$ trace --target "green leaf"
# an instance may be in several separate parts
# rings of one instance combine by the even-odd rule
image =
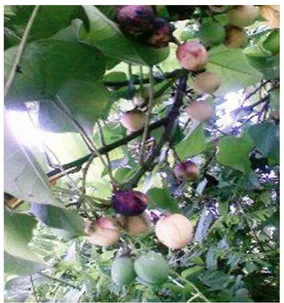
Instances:
[[[176,151],[178,155],[182,160],[188,157],[200,154],[201,153],[206,150],[207,144],[206,139],[203,128],[203,124],[201,124],[192,131],[188,136],[177,145],[176,146]]]
[[[154,65],[166,59],[169,53],[169,49],[167,48],[156,49],[145,45],[129,37],[126,38],[120,30],[116,23],[109,19],[100,11],[96,7],[85,5],[84,8],[86,14],[89,20],[89,29],[88,33],[82,26],[80,33],[80,41],[94,46],[107,56],[128,62],[129,63],[148,65]]]
[[[250,65],[246,57],[243,53],[241,49],[229,49],[222,45],[211,49],[208,54],[209,55],[206,70],[217,74],[221,80],[221,87],[213,94],[219,95],[223,95],[227,93],[251,86],[259,82],[262,78],[262,74]]]
[[[81,217],[75,212],[68,209],[64,209],[47,205],[33,203],[32,206],[31,211],[41,222],[50,227],[58,229],[65,230],[70,237],[84,236],[84,222],[82,217]]]
[[[253,142],[247,134],[246,134],[241,137],[227,136],[221,139],[218,146],[217,160],[220,164],[228,166],[240,171],[245,174],[250,171],[250,165],[249,154],[253,146]]]
[[[61,206],[62,205],[53,198],[52,194],[46,174],[40,166],[31,150],[17,142],[8,124],[7,117],[5,117],[4,138],[4,158],[5,164],[4,187],[4,191],[20,199],[32,202]]]
[[[21,275],[19,276],[27,275],[31,275],[36,273],[46,268],[47,267],[42,264],[38,263],[17,257],[15,257],[6,252],[4,252],[4,272],[8,274],[15,275]]]
[[[219,271],[211,270],[209,270],[203,273],[201,277],[202,282],[209,287],[215,290],[220,290],[226,287],[227,284],[231,281],[231,277],[223,272]]]
[[[264,123],[258,124],[252,126],[248,129],[248,133],[257,149],[260,151],[263,157],[267,157],[271,165],[279,164],[279,127],[272,122],[265,121]]]
[[[280,99],[280,93],[279,89],[276,89],[270,92],[270,106],[272,110],[274,110],[279,111],[280,109],[280,103],[279,105]]]
[[[189,268],[185,270],[181,273],[181,276],[184,278],[186,278],[192,275],[195,275],[201,272],[204,268],[205,267],[200,266],[195,266],[190,268]]]
[[[180,212],[178,206],[176,202],[171,196],[167,189],[159,188],[151,188],[151,189],[147,191],[146,195],[147,195],[149,205],[154,208],[158,207],[162,209],[168,210],[172,212]]]
[[[43,261],[29,248],[28,244],[31,240],[33,235],[33,230],[38,222],[31,216],[25,214],[11,213],[5,210],[4,217],[4,232],[5,230],[4,239],[4,247],[6,252],[11,255],[26,260],[43,264]]]

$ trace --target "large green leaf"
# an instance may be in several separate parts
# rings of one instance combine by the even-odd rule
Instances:
[[[172,212],[179,212],[179,209],[177,204],[175,200],[170,194],[167,189],[159,188],[151,188],[151,189],[147,191],[147,197],[150,205],[154,208],[158,207],[162,209],[171,211]]]
[[[224,165],[229,166],[244,173],[244,174],[250,171],[250,165],[249,154],[253,146],[253,143],[249,136],[246,134],[241,137],[227,136],[221,139],[219,143],[218,148],[217,159],[220,164]]]
[[[209,52],[209,56],[208,61],[206,68],[208,71],[213,72],[217,74],[221,80],[221,84],[220,88],[216,91],[215,95],[223,95],[229,92],[236,91],[240,89],[248,87],[259,82],[262,78],[262,74],[253,67],[249,65],[248,61],[246,57],[243,53],[241,49],[229,49],[224,46],[213,47]]]
[[[176,151],[179,156],[182,160],[188,157],[196,155],[201,153],[206,150],[207,144],[206,139],[203,128],[203,124],[201,124],[195,128],[192,133],[191,133],[183,140],[176,146]]]
[[[4,247],[6,252],[11,255],[17,257],[34,262],[43,264],[43,261],[29,248],[28,244],[31,240],[33,235],[33,230],[38,222],[30,215],[9,212],[5,210],[4,221],[4,232],[5,230],[4,239]]]
[[[275,123],[269,122],[263,122],[265,123],[257,124],[252,126],[248,129],[248,133],[249,135],[253,141],[256,147],[261,153],[263,157],[267,157],[269,160],[270,164],[274,165],[279,163],[279,127],[274,124]]]
[[[42,270],[47,267],[42,264],[32,261],[28,261],[28,260],[13,256],[6,252],[4,252],[4,272],[13,275],[21,275],[19,276],[27,275],[31,275],[36,273]]]
[[[20,199],[28,201],[61,206],[61,204],[54,199],[52,195],[47,176],[40,166],[31,150],[27,147],[17,142],[10,128],[5,116],[4,139],[4,160],[5,164],[4,187],[4,191]]]
[[[133,38],[127,37],[121,32],[117,24],[108,18],[99,10],[93,6],[87,5],[83,6],[89,20],[89,28],[88,33],[82,26],[80,33],[80,41],[97,47],[104,55],[111,57],[131,63],[146,65],[154,65],[166,59],[169,53],[169,48],[165,48],[157,49],[144,45]]]

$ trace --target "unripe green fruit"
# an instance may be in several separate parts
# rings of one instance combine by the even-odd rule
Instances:
[[[144,127],[146,119],[145,113],[141,112],[143,111],[136,110],[132,110],[132,111],[125,112],[121,117],[121,124],[128,130],[132,132],[135,131],[139,130]]]
[[[245,27],[250,25],[254,23],[254,22],[257,18],[259,13],[259,11],[258,7],[251,5],[243,5],[239,6],[236,6],[228,11],[227,14],[228,20],[230,24],[240,27]]]
[[[222,44],[224,41],[226,36],[226,32],[224,26],[222,26],[219,22],[211,21],[212,22],[207,22],[202,24],[199,32],[200,38],[206,45],[211,46]]]
[[[112,279],[115,284],[120,286],[129,285],[136,278],[136,274],[134,268],[134,262],[132,258],[131,257],[123,256],[125,257],[120,257],[115,260],[112,265],[111,271],[111,275]]]
[[[263,43],[263,47],[267,50],[269,51],[274,55],[278,53],[279,53],[280,49],[280,34],[279,29],[276,30],[270,33],[266,40]]]
[[[226,28],[226,38],[225,45],[229,48],[241,48],[247,41],[247,36],[245,31],[244,30],[244,29],[231,25],[227,25]]]
[[[135,271],[139,278],[140,278],[144,281],[153,285],[159,285],[163,284],[167,280],[169,273],[169,268],[168,264],[161,254],[159,254],[152,251],[148,253],[144,255],[143,255],[136,260],[134,264]]]
[[[220,86],[221,85],[221,81],[219,77],[214,73],[208,72],[204,72],[199,74],[198,74],[194,81],[193,82],[193,87],[196,91],[200,93],[211,94],[217,90]]]

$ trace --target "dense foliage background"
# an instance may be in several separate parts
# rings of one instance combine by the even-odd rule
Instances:
[[[224,26],[228,24],[227,12],[217,12],[206,6],[154,6],[155,13],[175,25],[174,40],[164,47],[156,48],[122,31],[116,23],[116,9],[112,6],[5,6],[5,13],[5,180],[5,300],[26,302],[159,301],[198,302],[202,301],[243,302],[260,301],[273,302],[279,299],[279,7],[262,5],[257,21],[245,28],[247,38],[242,47],[232,48],[220,43],[216,45],[203,41],[200,32],[200,25],[213,20]],[[148,212],[152,219],[165,212],[182,213],[195,225],[194,241],[180,250],[170,250],[159,242],[152,229],[136,238],[124,232],[119,243],[105,248],[93,245],[84,236],[84,219],[116,214],[109,203],[114,189],[121,186],[142,191],[148,198]],[[171,271],[168,281],[159,287],[152,287],[138,280],[126,287],[118,287],[112,282],[110,272],[112,262],[120,249],[128,249],[136,256],[152,250],[161,253],[170,265]],[[176,57],[177,43],[199,40],[206,45],[208,53],[207,71],[217,74],[221,81],[219,89],[211,95],[201,94],[192,89],[193,78],[196,74],[182,69]],[[150,131],[145,141],[142,130],[129,134],[120,122],[120,113],[137,108],[149,113]],[[184,110],[191,101],[205,97],[214,109],[215,114],[209,121],[199,122],[189,119]],[[172,171],[176,164],[188,158],[193,159],[200,167],[200,175],[195,181],[183,182],[176,179]],[[141,163],[141,146],[148,160]],[[274,38],[273,47],[266,41],[272,34]],[[34,132],[28,134],[27,124],[34,126]],[[27,23],[31,26],[29,34],[25,37]],[[15,71],[11,83],[7,85],[14,67]],[[19,62],[16,61],[19,50],[23,49]]]

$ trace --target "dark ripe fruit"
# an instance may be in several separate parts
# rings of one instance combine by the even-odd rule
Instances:
[[[136,277],[136,274],[134,268],[134,262],[132,258],[131,257],[123,256],[123,257],[116,258],[112,264],[111,273],[111,275],[112,279],[115,284],[121,286],[128,285],[132,282],[133,282]]]
[[[207,102],[203,100],[199,100],[201,101],[194,101],[187,106],[185,110],[189,117],[190,118],[197,121],[202,122],[204,122],[208,120],[213,116],[214,112],[213,108]]]
[[[279,53],[280,49],[280,33],[279,29],[277,29],[275,30],[269,34],[269,35],[263,43],[263,47],[274,55],[278,53]]]
[[[179,214],[174,214],[165,217],[159,220],[155,227],[155,232],[157,237],[163,244],[169,248],[174,249],[179,249],[187,245],[192,241],[193,237],[193,226],[191,222],[184,216]]]
[[[226,32],[224,26],[222,26],[219,22],[213,21],[209,21],[211,22],[206,22],[202,24],[200,30],[199,34],[200,38],[206,45],[211,46],[222,44],[224,41],[226,36]]]
[[[228,10],[230,6],[224,5],[209,5],[209,7],[213,12],[217,12],[220,13],[224,12]]]
[[[170,272],[168,263],[166,261],[163,257],[163,256],[159,254],[152,251],[151,251],[146,254],[141,256],[135,261],[134,266],[135,271],[139,278],[148,283],[152,285],[156,285],[157,286],[163,284],[167,279]]]
[[[153,32],[150,37],[146,40],[148,44],[149,44],[154,47],[158,48],[167,47],[169,43],[173,38],[172,34],[174,30],[174,26],[162,18],[155,18],[153,30]]]
[[[143,213],[147,206],[147,196],[142,193],[138,191],[126,190],[122,191],[120,191],[116,192],[114,196],[112,198],[112,205],[116,212],[116,213],[121,214],[125,216],[134,216],[139,215]]]
[[[174,173],[177,179],[178,179],[182,181],[192,181],[194,180],[198,177],[199,173],[199,169],[198,165],[193,161],[191,160],[187,160],[182,162],[181,163],[176,165],[174,169]]]
[[[182,67],[188,70],[192,71],[196,71],[200,70],[204,68],[207,62],[208,56],[206,48],[200,43],[198,42],[192,41],[190,42],[186,42],[182,44],[178,47],[176,55],[178,60]]]
[[[229,48],[241,48],[247,41],[247,36],[245,31],[244,30],[244,29],[231,25],[228,25],[224,28],[226,28],[226,39],[224,44]]]
[[[148,6],[138,5],[128,5],[130,6],[125,6],[119,9],[117,13],[117,21],[123,30],[131,34],[142,34],[146,32],[152,31],[155,17],[153,10]]]
[[[207,94],[211,94],[217,90],[220,86],[221,85],[221,81],[218,76],[214,73],[210,72],[204,72],[197,75],[193,82],[193,87],[197,92]]]
[[[115,220],[111,218],[105,217],[101,217],[103,218],[100,218],[95,221],[87,221],[85,224],[85,228],[84,230],[87,236],[88,236],[88,240],[93,244],[105,247],[112,245],[118,242],[121,235],[119,229],[119,228]]]
[[[227,13],[228,21],[229,23],[238,27],[245,27],[253,24],[254,22],[257,18],[259,14],[259,10],[258,7],[251,5],[239,5],[241,6],[236,6],[230,9]]]
[[[150,220],[149,216],[144,212],[140,215],[136,216],[125,216],[119,215],[117,219],[119,223],[130,235],[135,236],[141,234],[145,232],[149,229],[151,221]]]
[[[120,121],[123,126],[128,130],[132,132],[135,131],[139,130],[144,127],[146,119],[146,116],[144,112],[137,110],[132,110],[122,114]]]

